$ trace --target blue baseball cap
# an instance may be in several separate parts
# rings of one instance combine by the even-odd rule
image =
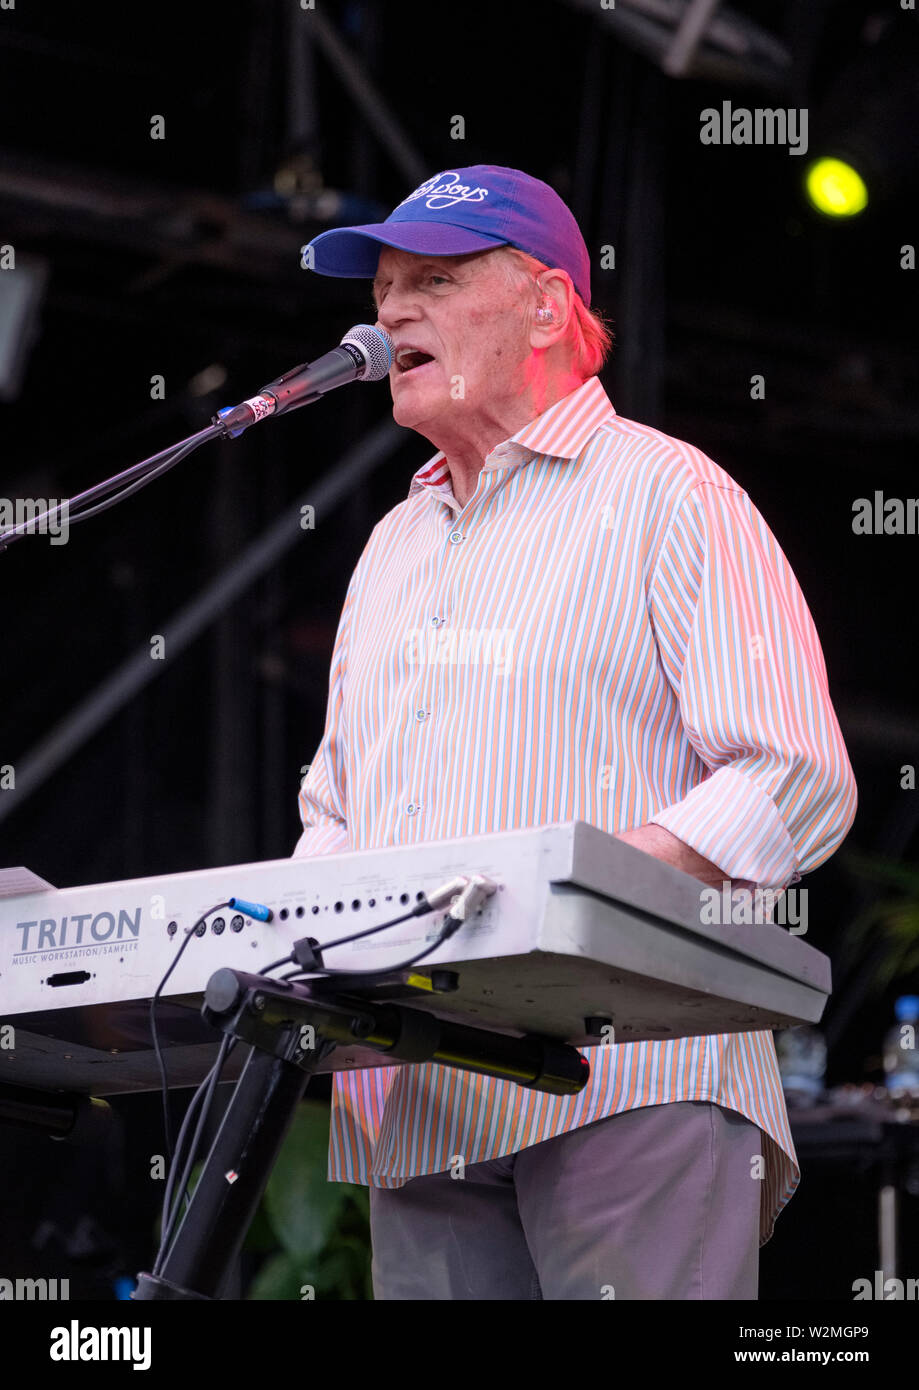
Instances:
[[[590,268],[588,251],[575,218],[560,196],[547,184],[519,170],[487,165],[440,172],[422,183],[400,203],[383,223],[328,230],[314,238],[307,247],[313,251],[312,268],[322,275],[372,279],[376,273],[381,244],[415,254],[434,256],[463,255],[504,245],[515,246],[554,269],[566,270],[585,305],[590,304]]]

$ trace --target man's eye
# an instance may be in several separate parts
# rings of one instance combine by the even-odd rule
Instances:
[[[433,273],[428,277],[430,282],[438,282],[444,284],[449,283],[448,277],[434,273]]]

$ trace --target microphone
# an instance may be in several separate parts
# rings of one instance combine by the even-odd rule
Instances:
[[[392,366],[394,347],[391,337],[384,329],[363,324],[354,327],[345,334],[338,346],[311,363],[301,364],[260,389],[257,394],[238,405],[219,410],[213,420],[214,425],[222,424],[226,436],[235,438],[251,425],[271,416],[283,414],[315,401],[327,392],[354,380],[377,381],[385,377]]]

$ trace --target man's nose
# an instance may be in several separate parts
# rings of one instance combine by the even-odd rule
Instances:
[[[410,289],[398,290],[394,287],[389,287],[384,300],[377,312],[378,322],[391,333],[400,323],[417,319],[420,315],[420,308],[417,298]]]

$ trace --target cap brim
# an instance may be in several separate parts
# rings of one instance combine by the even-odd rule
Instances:
[[[438,256],[462,255],[506,245],[506,239],[490,237],[446,224],[427,222],[421,223],[402,222],[363,225],[356,227],[334,229],[321,233],[310,242],[308,249],[313,251],[312,269],[321,274],[331,276],[372,278],[376,273],[381,244],[414,254]]]

